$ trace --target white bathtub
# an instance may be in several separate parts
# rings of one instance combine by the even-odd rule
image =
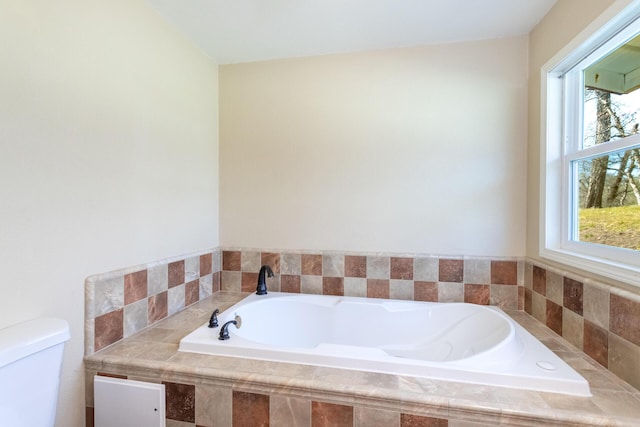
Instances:
[[[205,324],[182,339],[179,347],[180,351],[315,365],[483,384],[584,396],[591,396],[587,381],[508,316],[500,308],[459,303],[435,303],[271,292],[261,296],[252,294],[219,315],[220,326],[214,329]],[[218,337],[222,324],[240,317],[240,328],[229,325],[230,340],[220,341]]]

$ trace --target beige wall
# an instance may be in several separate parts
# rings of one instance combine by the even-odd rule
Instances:
[[[574,38],[579,37],[583,31],[588,31],[587,27],[602,14],[613,4],[615,0],[559,0],[556,4],[539,24],[530,32],[529,51],[529,119],[527,160],[528,161],[527,196],[527,257],[539,258],[538,254],[540,241],[540,146],[541,142],[540,131],[540,71],[542,66],[567,45],[575,43]],[[620,8],[632,1],[630,0],[615,1],[616,7]]]
[[[0,2],[0,217],[2,224],[0,231],[0,327],[41,316],[61,317],[70,321],[72,337],[66,348],[57,426],[71,427],[84,425],[83,334],[84,279],[87,275],[218,246],[217,121],[217,66],[164,23],[142,0],[49,1],[13,0]]]
[[[264,248],[401,252],[461,255],[524,256],[525,246],[527,63],[527,37],[416,48],[220,66],[220,228],[222,245]]]

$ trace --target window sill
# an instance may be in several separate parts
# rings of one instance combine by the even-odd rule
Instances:
[[[541,257],[551,261],[570,266],[611,279],[629,284],[635,287],[640,287],[640,268],[617,262],[587,255],[563,249],[555,249],[545,248],[540,251]]]

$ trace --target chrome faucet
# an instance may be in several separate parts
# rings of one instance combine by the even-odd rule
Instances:
[[[259,272],[258,281],[256,291],[256,295],[263,295],[267,294],[267,290],[265,272],[268,274],[268,277],[274,277],[274,274],[271,268],[267,265],[263,265]]]

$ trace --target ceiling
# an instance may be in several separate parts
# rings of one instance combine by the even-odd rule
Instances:
[[[518,36],[528,34],[556,2],[556,0],[146,0],[154,9],[220,64],[245,62],[336,53],[353,52]]]

